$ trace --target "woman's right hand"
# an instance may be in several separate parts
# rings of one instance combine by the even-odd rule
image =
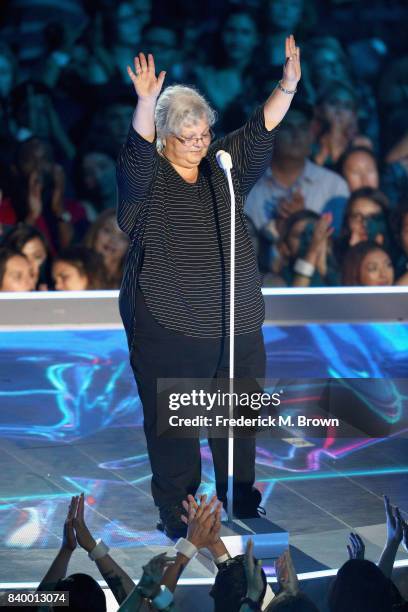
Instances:
[[[165,78],[166,72],[162,70],[156,78],[154,59],[152,54],[148,54],[148,59],[146,60],[144,53],[139,53],[139,55],[134,58],[134,72],[128,65],[127,70],[135,88],[135,90],[139,100],[156,100],[160,93]]]

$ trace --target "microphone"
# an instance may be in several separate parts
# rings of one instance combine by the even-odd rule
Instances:
[[[231,155],[227,152],[223,150],[218,150],[216,154],[216,160],[219,166],[225,173],[229,172],[232,168],[233,167]]]

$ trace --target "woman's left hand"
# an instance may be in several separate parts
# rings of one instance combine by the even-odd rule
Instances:
[[[291,35],[285,39],[285,55],[286,59],[283,70],[282,86],[288,85],[288,89],[292,86],[296,86],[301,77],[300,54],[300,48],[296,46],[294,36]]]

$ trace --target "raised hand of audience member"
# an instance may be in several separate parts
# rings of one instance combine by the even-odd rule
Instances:
[[[72,552],[76,549],[77,545],[77,540],[74,528],[73,521],[75,516],[78,498],[73,496],[71,500],[66,519],[64,523],[63,534],[62,547]]]
[[[209,531],[206,548],[209,550],[213,557],[214,561],[225,555],[230,556],[226,547],[219,535],[221,526],[221,520],[222,504],[220,503],[215,507],[214,514],[214,522],[210,531]],[[189,495],[187,499],[183,501],[183,506],[187,513],[187,516],[182,515],[182,520],[188,524],[188,518],[190,511],[190,504],[196,512],[198,508],[198,504],[192,495]]]
[[[388,543],[398,544],[399,545],[402,539],[403,535],[403,521],[398,507],[393,507],[390,502],[389,497],[385,495],[384,497],[384,501],[386,516],[387,540]]]
[[[76,535],[73,526],[73,522],[77,507],[78,497],[72,497],[64,524],[62,542],[60,549],[42,580],[37,589],[39,591],[48,590],[52,590],[56,583],[65,577],[71,556],[77,545]]]
[[[328,212],[322,215],[315,225],[310,243],[305,254],[302,258],[305,261],[309,263],[317,269],[321,277],[325,278],[328,272],[327,259],[329,247],[327,242],[335,229],[331,226],[332,220],[332,214]],[[308,286],[310,283],[311,277],[298,274],[294,277],[293,286]]]
[[[76,497],[76,510],[75,514],[73,518],[73,525],[75,529],[78,544],[83,548],[89,553],[96,546],[96,542],[86,524],[84,514],[84,510],[85,502],[84,495],[82,492],[79,497]]]
[[[158,593],[165,569],[170,565],[174,563],[176,559],[176,557],[167,556],[167,553],[162,553],[155,556],[143,567],[143,574],[137,586],[139,590],[143,595],[145,597],[151,599],[155,597]]]
[[[259,600],[264,589],[264,584],[262,576],[262,561],[258,559],[255,563],[253,552],[254,547],[252,538],[249,538],[247,543],[244,561],[244,565],[247,584],[247,589],[246,596],[256,602]]]
[[[403,526],[404,522],[402,518],[398,507],[393,507],[390,502],[389,498],[385,494],[384,498],[384,502],[386,518],[386,530],[387,532],[385,545],[379,560],[378,565],[385,575],[389,578],[391,577],[395,557],[403,537]]]
[[[281,588],[286,594],[295,595],[300,591],[299,583],[291,556],[289,550],[287,550],[275,561],[275,571],[278,582]]]
[[[183,501],[183,507],[189,512],[187,517],[182,516],[182,520],[187,523],[188,527],[186,540],[197,549],[215,545],[219,539],[221,509],[222,505],[215,496],[207,503],[207,495],[200,496],[200,504],[197,504],[193,496],[189,495],[187,500]],[[189,562],[191,557],[184,554],[178,551],[174,563],[167,567],[161,583],[174,593],[177,582],[185,568]],[[219,555],[227,550],[222,549]]]
[[[207,495],[200,495],[200,504],[198,504],[192,495],[188,495],[188,501],[183,500],[183,506],[189,514],[186,516],[182,515],[182,520],[188,525],[187,538],[197,549],[204,548],[215,545],[219,538],[219,532],[221,525],[221,517],[222,503],[218,501],[216,496],[213,496],[207,504]]]
[[[135,586],[134,582],[128,575],[112,558],[108,553],[107,553],[95,560],[96,565],[112,591],[118,603],[121,604],[133,590]],[[93,551],[97,544],[85,522],[84,509],[85,501],[83,492],[77,499],[77,503],[75,515],[73,519],[73,524],[75,531],[78,544],[89,553]]]
[[[350,559],[365,559],[365,545],[363,541],[360,536],[356,533],[351,532],[349,536],[350,544],[347,545],[347,549],[349,554]]]

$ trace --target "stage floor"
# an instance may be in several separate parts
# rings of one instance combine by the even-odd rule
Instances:
[[[129,365],[124,333],[118,329],[98,330],[75,330],[1,331],[0,336],[0,582],[39,582],[60,544],[62,528],[70,495],[86,492],[87,522],[95,537],[100,537],[112,548],[112,555],[132,577],[138,577],[145,560],[172,543],[155,528],[157,514],[150,497],[150,473],[142,427],[141,407]],[[329,433],[320,439],[303,439],[289,436],[282,439],[260,439],[257,448],[257,485],[262,492],[267,518],[289,533],[297,571],[301,573],[337,568],[347,559],[346,545],[350,531],[356,531],[366,540],[366,557],[377,561],[384,542],[385,528],[382,494],[386,493],[408,518],[408,443],[405,430],[386,438],[366,440],[337,439]],[[408,378],[408,327],[401,323],[309,325],[285,327],[264,326],[269,375],[275,377],[341,377]],[[214,493],[213,471],[207,441],[202,439],[203,472],[201,492]],[[75,551],[69,571],[97,572],[83,551]],[[208,578],[212,575],[201,563],[192,562],[183,578]],[[401,549],[397,559],[408,558]]]

